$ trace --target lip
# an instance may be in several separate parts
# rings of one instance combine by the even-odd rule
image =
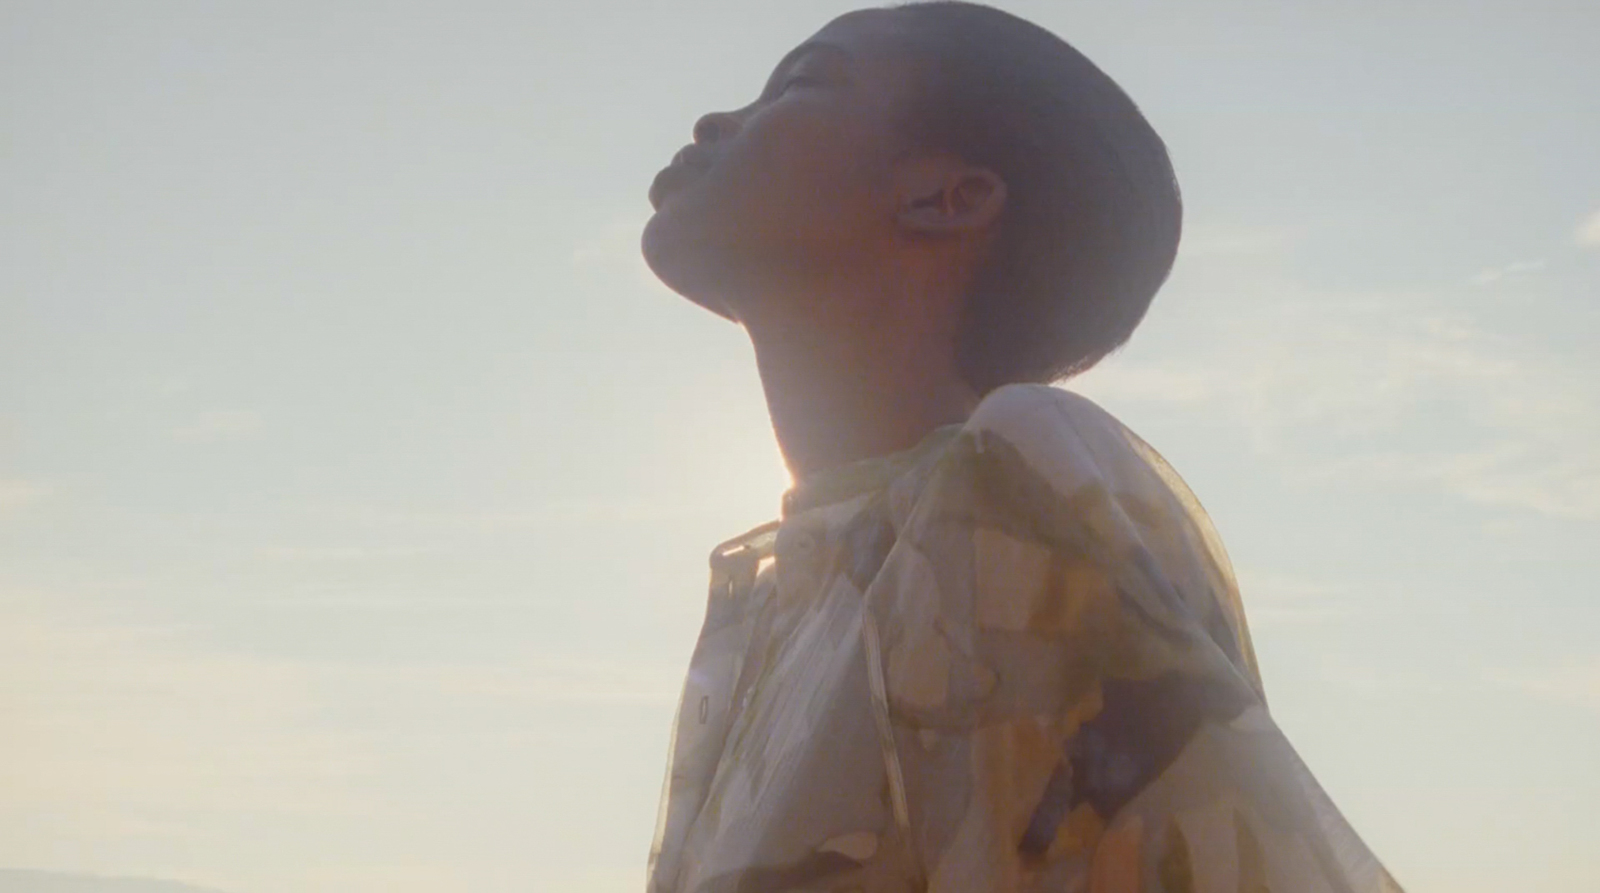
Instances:
[[[649,188],[648,197],[653,207],[658,211],[670,195],[680,190],[711,168],[712,160],[705,146],[690,144],[675,154],[669,165],[658,173]]]

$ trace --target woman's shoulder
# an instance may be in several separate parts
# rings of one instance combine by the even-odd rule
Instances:
[[[1064,518],[1091,504],[1107,504],[1122,496],[1141,503],[1166,490],[1150,459],[1160,459],[1122,424],[1088,398],[1062,388],[1037,384],[1008,384],[987,394],[967,419],[943,444],[906,472],[890,487],[890,503],[898,528],[921,505],[924,519],[1013,515],[1017,521],[1043,514]]]
[[[994,389],[983,398],[968,419],[967,428],[1009,431],[1016,434],[1038,424],[1043,416],[1057,416],[1059,420],[1075,424],[1097,425],[1115,421],[1108,413],[1087,397],[1059,386],[1031,383],[1013,383]]]
[[[1087,397],[1060,387],[1040,384],[1010,384],[988,393],[967,420],[963,432],[979,444],[996,444],[1013,452],[1056,490],[1068,493],[1095,484],[1117,491],[1142,490],[1163,483],[1165,463],[1153,449],[1106,410]]]
[[[1068,553],[1093,556],[1100,569],[1146,601],[1152,613],[1181,601],[1189,618],[1197,620],[1240,668],[1256,681],[1254,661],[1233,571],[1219,536],[1193,492],[1156,450],[1091,399],[1060,387],[1022,384],[1005,386],[989,393],[975,410],[918,496],[926,510],[915,515],[935,524],[954,519]]]

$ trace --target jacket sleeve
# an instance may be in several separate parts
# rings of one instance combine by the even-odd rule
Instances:
[[[1340,817],[1274,725],[1266,709],[1243,627],[1230,575],[1206,545],[1203,518],[1197,519],[1103,414],[1079,413],[1057,400],[986,401],[919,490],[867,595],[870,668],[883,701],[891,788],[929,893],[1052,891],[1207,893],[1377,893],[1399,889]]]

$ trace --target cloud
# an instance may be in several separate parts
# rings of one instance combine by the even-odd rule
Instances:
[[[326,721],[328,704],[389,701],[413,716],[434,705],[456,711],[481,707],[485,717],[524,710],[531,704],[669,704],[678,696],[682,669],[576,655],[542,654],[511,662],[415,666],[365,665],[277,659],[207,649],[182,628],[121,625],[39,608],[14,595],[0,602],[0,724],[6,731],[6,760],[0,763],[0,787],[7,791],[5,810],[112,812],[130,817],[209,809],[312,811],[349,807],[351,801],[343,783],[379,768],[382,753],[370,743],[334,731]]]
[[[258,413],[248,410],[217,410],[200,413],[188,423],[172,430],[173,437],[181,442],[192,443],[210,443],[238,439],[253,434],[262,427],[262,419]]]
[[[1243,595],[1251,629],[1257,632],[1267,627],[1319,625],[1347,618],[1359,613],[1348,591],[1319,581],[1251,569],[1236,569],[1240,590]]]
[[[324,511],[339,518],[388,532],[405,531],[414,536],[417,531],[458,534],[503,532],[580,524],[680,523],[688,521],[715,520],[725,518],[725,504],[697,492],[693,497],[662,501],[615,499],[552,499],[514,510],[413,508],[360,505],[327,506]],[[258,550],[259,557],[286,558],[355,558],[392,553],[385,549],[370,550],[359,547],[318,547],[272,546]],[[786,479],[777,490],[788,486]]]
[[[1508,279],[1522,279],[1546,269],[1547,263],[1543,258],[1513,262],[1497,267],[1486,268],[1469,278],[1469,283],[1478,286],[1487,286]]]
[[[311,546],[307,545],[270,545],[257,547],[253,554],[264,559],[286,562],[305,562],[385,560],[411,557],[440,552],[438,548],[417,546],[387,547],[340,545]]]
[[[570,259],[575,267],[584,267],[610,265],[622,261],[634,261],[640,258],[639,238],[645,221],[631,216],[619,216],[593,232],[585,235],[575,242],[570,252]]]
[[[519,664],[410,669],[403,671],[383,670],[384,678],[392,684],[457,702],[465,698],[492,701],[496,709],[523,710],[534,704],[604,704],[671,705],[681,693],[681,668],[636,664],[623,661],[572,656],[542,656]]]
[[[1089,393],[1101,400],[1129,400],[1145,402],[1180,404],[1200,404],[1217,399],[1223,383],[1207,370],[1190,367],[1108,364],[1090,371],[1073,382],[1072,388]]]
[[[1556,517],[1592,520],[1600,516],[1600,464],[1591,456],[1586,458],[1577,454],[1562,454],[1560,450],[1531,438],[1527,443],[1510,443],[1475,452],[1416,457],[1398,464],[1403,476],[1438,484],[1468,500],[1479,504],[1517,507]]]
[[[97,826],[138,837],[161,832],[161,817],[220,809],[302,812],[335,807],[342,801],[342,780],[364,762],[347,741],[314,729],[310,680],[302,670],[265,661],[195,649],[178,630],[109,625],[32,607],[14,596],[0,604],[0,681],[0,726],[6,729],[5,761],[0,766],[0,789],[6,790],[4,813],[34,814],[43,825]]]
[[[573,267],[587,275],[613,277],[620,275],[622,281],[631,289],[642,289],[648,293],[674,294],[656,276],[644,259],[640,245],[641,234],[650,217],[648,209],[641,213],[621,213],[593,231],[583,235],[573,242],[569,255]]]
[[[0,889],[9,893],[219,893],[215,890],[171,881],[144,878],[122,877],[9,869],[0,869]]]
[[[1584,659],[1576,659],[1539,668],[1492,671],[1486,674],[1486,681],[1499,688],[1517,691],[1537,699],[1565,703],[1576,703],[1600,709],[1600,656]]]
[[[1421,293],[1340,293],[1316,291],[1290,281],[1235,276],[1207,288],[1223,292],[1210,315],[1187,321],[1184,335],[1157,361],[1120,356],[1073,382],[1072,387],[1105,402],[1160,402],[1173,411],[1224,418],[1245,433],[1249,448],[1286,479],[1309,485],[1344,486],[1356,481],[1429,487],[1475,505],[1510,507],[1559,518],[1600,520],[1600,370],[1592,358],[1549,351],[1485,327],[1448,297]]]
[[[1346,690],[1369,698],[1412,702],[1457,691],[1462,687],[1460,681],[1438,672],[1396,665],[1375,666],[1370,663],[1331,658],[1323,661],[1318,674],[1322,680]]]
[[[0,479],[0,514],[25,508],[35,504],[51,495],[53,488],[46,483],[14,479],[8,480]]]
[[[1600,209],[1583,221],[1575,232],[1575,238],[1579,245],[1600,248]]]
[[[1187,225],[1179,246],[1179,257],[1187,259],[1205,259],[1272,254],[1280,251],[1291,244],[1295,234],[1289,230],[1276,227],[1198,224]]]
[[[489,854],[477,825],[524,824],[533,835],[556,821],[532,804],[571,771],[574,754],[595,752],[597,741],[614,741],[618,721],[667,721],[681,686],[682,667],[572,653],[450,664],[358,664],[247,653],[206,643],[204,630],[114,621],[107,615],[72,609],[71,593],[29,594],[0,590],[0,727],[5,733],[0,777],[0,864],[175,877],[230,890],[335,889],[353,891],[487,889],[503,883],[506,871],[544,871]],[[404,865],[419,869],[404,885],[388,870]]]

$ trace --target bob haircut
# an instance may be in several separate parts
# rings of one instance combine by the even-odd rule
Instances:
[[[917,89],[899,124],[917,147],[955,152],[967,162],[990,168],[1007,183],[1007,199],[995,241],[969,289],[957,357],[961,373],[980,394],[1011,382],[1052,382],[1086,370],[1127,341],[1172,267],[1181,233],[1181,198],[1165,145],[1131,99],[1085,56],[1045,29],[1003,11],[972,3],[939,0],[893,7],[908,22],[903,38],[919,70]]]

